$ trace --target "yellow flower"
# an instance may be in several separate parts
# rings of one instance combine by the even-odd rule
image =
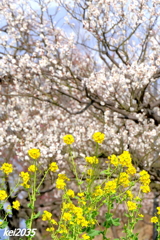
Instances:
[[[157,207],[158,212],[157,213],[159,216],[160,214],[160,207]]]
[[[142,199],[137,196],[137,197],[134,198],[134,200],[138,202],[142,200]]]
[[[116,192],[117,184],[115,180],[111,180],[113,181],[107,181],[109,182],[105,183],[105,185],[104,189],[105,193],[110,193],[108,194],[112,193],[112,194]]]
[[[114,155],[109,156],[108,159],[110,160],[111,164],[115,165],[113,166],[118,166],[119,164],[119,160],[117,156],[113,154]]]
[[[139,217],[143,218],[145,216],[142,214],[138,214]]]
[[[0,225],[4,224],[3,223],[2,219],[1,221],[0,219]]]
[[[49,212],[45,210],[42,215],[42,221],[47,221],[51,220],[52,216],[52,213]]]
[[[0,169],[1,170],[8,175],[10,173],[12,173],[13,169],[13,168],[12,164],[7,163],[3,163],[2,167]]]
[[[28,155],[33,159],[38,159],[39,158],[41,154],[40,155],[40,150],[35,148],[28,150]]]
[[[95,189],[94,193],[93,191],[93,196],[97,196],[95,197],[100,196],[101,196],[105,193],[104,192],[101,188],[101,186],[96,186]]]
[[[93,176],[94,172],[93,169],[89,169],[88,168],[87,173],[90,177]]]
[[[20,206],[20,202],[17,200],[13,202],[13,208],[17,210],[19,210]]]
[[[84,193],[82,192],[77,194],[79,197],[84,197]]]
[[[66,220],[67,222],[67,220],[71,220],[72,216],[70,213],[66,213],[66,211],[63,215],[62,219]]]
[[[73,190],[69,189],[66,193],[67,195],[73,198],[74,198],[75,195]]]
[[[143,191],[141,192],[148,193],[150,192],[150,187],[147,185],[143,185],[145,186],[141,186],[140,189]]]
[[[133,195],[131,191],[129,190],[125,192],[127,193],[127,194],[130,199],[133,199]]]
[[[52,162],[49,166],[49,170],[53,172],[56,172],[58,170],[58,166],[56,162]]]
[[[119,178],[118,184],[122,185],[124,187],[128,187],[129,185],[129,175],[127,173],[123,172],[121,172]]]
[[[51,232],[53,232],[55,230],[54,227],[49,227],[51,228],[47,228],[46,231]]]
[[[99,162],[98,158],[95,156],[91,157],[85,157],[86,162],[90,163],[91,164],[98,164]]]
[[[140,182],[144,185],[149,185],[150,181],[150,176],[147,171],[143,170],[139,173],[140,175],[140,179],[139,177]]]
[[[7,194],[5,190],[0,190],[0,200],[5,200],[7,198]]]
[[[68,134],[69,135],[65,135],[63,138],[64,143],[69,144],[75,143],[74,142],[74,137],[72,135]]]
[[[37,169],[38,168],[34,165],[30,165],[28,168],[28,171],[31,172],[35,172]]]
[[[68,230],[67,230],[65,225],[61,224],[60,226],[60,230],[57,231],[62,234],[63,233],[68,233]]]
[[[70,181],[70,179],[64,174],[58,174],[58,179],[60,179]]]
[[[131,211],[137,209],[137,204],[133,202],[129,201],[127,201],[128,210]]]
[[[132,165],[130,165],[126,171],[128,174],[132,175],[136,174],[136,170],[134,166]]]
[[[56,188],[64,190],[63,189],[65,188],[66,184],[63,179],[59,179],[59,177],[56,181]]]
[[[105,134],[100,132],[96,132],[92,135],[92,139],[96,142],[101,144],[104,140],[105,138]]]
[[[90,238],[87,234],[83,234],[82,237],[84,240],[90,240]]]
[[[57,223],[53,218],[52,220],[51,218],[50,223],[54,225],[59,225]]]
[[[131,166],[131,164],[132,160],[129,152],[127,151],[123,151],[123,152],[119,157],[118,155],[119,161],[119,162],[122,166],[127,167]]]
[[[23,182],[24,183],[20,184],[26,188],[29,188],[31,186],[27,184],[29,183],[28,182],[30,178],[30,177],[28,172],[21,172],[19,176],[23,178]]]
[[[158,218],[155,216],[151,218],[151,222],[153,223],[157,223],[158,222]]]

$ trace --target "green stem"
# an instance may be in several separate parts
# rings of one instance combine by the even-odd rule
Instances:
[[[49,170],[50,169],[47,169],[44,175],[37,188],[36,189],[37,192],[43,182]]]
[[[27,229],[32,229],[32,225],[34,217],[35,204],[36,198],[36,178],[37,174],[35,169],[34,175],[34,179],[32,187],[32,194],[30,198],[31,202],[31,216],[29,220],[29,222],[27,227],[29,228]],[[31,236],[26,237],[30,240],[34,237],[32,236]],[[35,161],[35,168],[36,166],[36,159]]]

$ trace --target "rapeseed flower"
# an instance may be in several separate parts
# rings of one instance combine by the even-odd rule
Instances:
[[[42,215],[42,221],[50,221],[52,217],[52,213],[49,212],[45,210]]]
[[[66,196],[67,195],[70,197],[74,198],[75,196],[74,191],[70,189],[66,192]]]
[[[91,157],[85,157],[86,162],[90,163],[91,164],[98,164],[99,162],[98,158],[95,156]]]
[[[124,187],[128,187],[130,182],[129,179],[129,175],[127,173],[123,172],[121,172],[119,176],[118,183],[119,184],[123,186]]]
[[[127,201],[128,210],[130,211],[138,209],[137,208],[137,204],[131,201]]]
[[[128,196],[131,200],[133,199],[133,195],[131,191],[129,190],[127,191],[126,192]]]
[[[143,170],[139,173],[140,175],[140,179],[139,177],[140,182],[144,185],[149,185],[150,181],[151,183],[150,176],[147,171]]]
[[[20,202],[17,200],[13,202],[13,206],[12,207],[17,210],[19,210],[20,206]]]
[[[6,174],[8,175],[8,174],[13,172],[13,168],[12,164],[7,163],[3,163],[2,167],[0,169],[1,170]]]
[[[160,207],[157,207],[158,212],[157,213],[159,216],[160,214]]]
[[[131,164],[132,160],[129,152],[127,151],[123,151],[123,153],[122,154],[118,156],[119,161],[119,165],[120,164],[125,167],[127,167],[131,166]]]
[[[148,185],[144,185],[139,188],[143,191],[141,192],[148,193],[150,192],[150,187]]]
[[[93,191],[93,196],[98,197],[96,196],[101,196],[105,193],[104,192],[101,188],[101,186],[96,186],[95,189],[94,193]]]
[[[155,216],[151,218],[151,222],[153,223],[157,223],[158,222],[158,218]]]
[[[58,170],[58,166],[56,162],[52,162],[49,166],[49,170],[53,172],[56,172]]]
[[[90,238],[87,234],[83,234],[82,237],[84,240],[90,240]]]
[[[59,177],[56,181],[56,188],[64,190],[63,189],[65,188],[66,184],[63,179],[59,179]]]
[[[96,142],[101,144],[104,140],[105,138],[105,134],[100,132],[96,132],[92,135],[92,139]]]
[[[116,192],[117,184],[115,180],[111,181],[107,181],[109,182],[105,183],[104,189],[105,193],[107,193],[111,194],[112,192],[112,194]]]
[[[74,137],[72,135],[68,134],[69,135],[65,135],[63,138],[64,143],[69,144],[69,145],[73,143],[74,143]]]
[[[66,221],[70,221],[72,218],[72,214],[70,213],[65,212],[62,217],[62,219],[64,219]]]
[[[126,171],[126,173],[130,174],[131,175],[137,174],[136,173],[136,168],[132,165],[130,165]]]
[[[93,176],[94,172],[93,169],[89,169],[88,168],[87,173],[90,177]]]
[[[56,229],[53,227],[49,227],[51,228],[47,228],[46,231],[51,232],[52,232]]]
[[[58,224],[53,218],[52,220],[51,218],[50,223],[54,225],[58,225]]]
[[[39,158],[41,154],[40,155],[40,150],[35,148],[28,150],[28,155],[33,159],[38,159]]]
[[[5,200],[7,198],[7,194],[5,190],[0,190],[0,200]]]
[[[34,172],[37,171],[37,167],[34,165],[30,165],[28,168],[29,173],[30,172]]]
[[[82,192],[77,194],[79,197],[84,197],[84,193]]]
[[[23,182],[24,183],[20,184],[26,188],[29,188],[30,186],[28,183],[28,182],[30,178],[29,173],[27,172],[21,172],[19,176],[22,177],[23,181]]]
[[[70,181],[70,179],[64,174],[58,174],[58,178],[64,180]]]
[[[119,164],[119,158],[117,156],[113,154],[114,155],[112,155],[107,158],[111,161],[109,162],[115,166],[118,166]]]

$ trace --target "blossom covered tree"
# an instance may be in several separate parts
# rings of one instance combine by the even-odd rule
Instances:
[[[61,170],[66,170],[66,154],[62,137],[66,134],[73,134],[75,138],[74,149],[75,157],[83,157],[92,152],[93,145],[90,139],[94,131],[103,131],[107,136],[101,147],[104,158],[113,153],[119,154],[128,149],[132,155],[134,165],[142,169],[146,169],[151,175],[153,181],[160,179],[153,163],[159,158],[159,151],[160,105],[158,80],[160,76],[159,17],[160,13],[159,8],[160,3],[156,0],[149,1],[137,0],[124,1],[106,0],[85,0],[65,1],[39,0],[34,2],[23,0],[16,2],[12,0],[4,0],[0,2],[1,20],[0,49],[1,101],[0,153],[3,159],[14,160],[24,167],[29,159],[26,153],[29,149],[35,147],[41,149],[41,163],[47,166],[54,158],[61,166]],[[64,28],[57,27],[56,17],[61,17],[62,8],[68,13],[65,19],[65,25],[71,27],[67,33]],[[58,7],[52,8],[55,1]]]

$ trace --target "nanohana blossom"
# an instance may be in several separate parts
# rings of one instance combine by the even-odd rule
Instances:
[[[33,159],[38,159],[39,158],[41,154],[40,155],[40,150],[38,149],[33,148],[33,149],[28,150],[28,155]]]

